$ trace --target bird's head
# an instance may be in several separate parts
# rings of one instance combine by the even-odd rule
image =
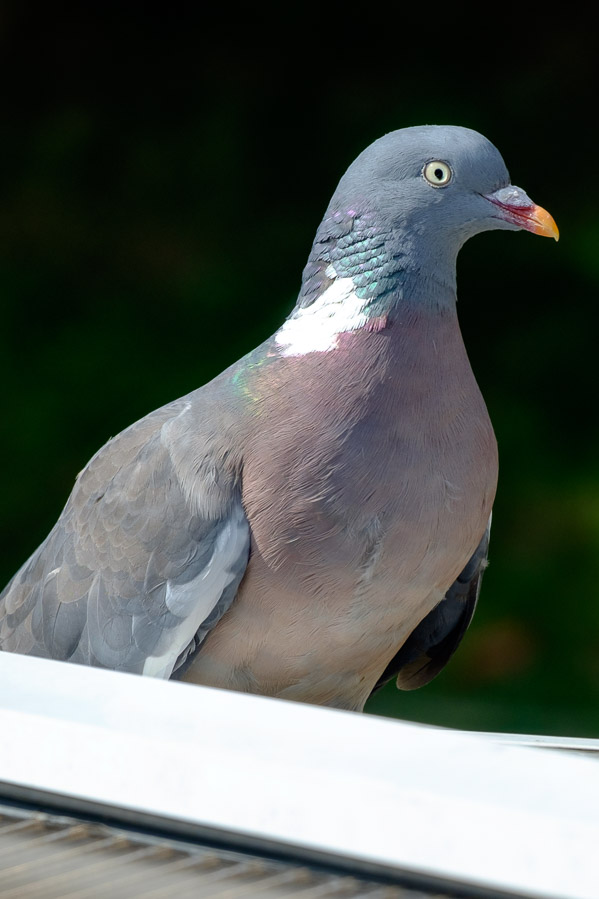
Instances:
[[[352,298],[357,311],[351,322],[368,320],[368,316],[381,316],[400,302],[414,302],[437,308],[455,303],[456,257],[465,240],[478,233],[492,229],[524,230],[558,239],[558,229],[551,215],[531,200],[521,188],[513,186],[501,154],[485,137],[470,129],[454,126],[419,126],[391,132],[367,147],[353,162],[340,181],[319,228],[303,276],[297,308],[311,307],[318,299],[327,316],[340,307],[339,298],[346,293]]]
[[[340,182],[330,208],[341,211],[347,206],[377,216],[378,224],[404,234],[406,241],[416,240],[419,252],[442,244],[454,254],[468,238],[482,231],[495,229],[524,230],[558,239],[558,229],[551,215],[532,201],[522,189],[511,185],[508,171],[500,154],[491,142],[475,131],[458,126],[418,126],[391,132],[369,146],[352,164]]]

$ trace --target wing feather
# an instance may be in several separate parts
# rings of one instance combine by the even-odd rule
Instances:
[[[384,671],[376,685],[375,691],[396,676],[398,689],[407,690],[416,689],[430,682],[445,666],[455,652],[467,629],[474,613],[480,592],[482,577],[487,563],[490,529],[490,521],[479,545],[468,563],[440,602],[420,623],[410,635]]]
[[[189,401],[178,401],[141,420],[105,445],[82,472],[55,528],[0,596],[0,649],[169,678],[233,602],[249,558],[249,526],[242,506],[238,479],[225,465],[226,452],[216,453],[214,436],[204,445],[213,457],[198,466],[197,480],[210,471],[218,480],[218,492],[210,492],[210,508],[203,511],[199,502],[191,503],[170,450],[179,432],[188,434],[201,411]],[[202,462],[202,441],[197,439],[195,458]],[[194,496],[202,495],[202,487],[196,484]]]

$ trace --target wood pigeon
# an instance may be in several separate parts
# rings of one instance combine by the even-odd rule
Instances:
[[[559,238],[554,219],[511,182],[501,155],[485,137],[464,127],[424,126],[392,131],[364,150],[341,179],[314,239],[295,308],[275,334],[208,384],[146,416],[109,441],[84,468],[54,529],[0,595],[0,649],[360,711],[372,691],[393,677],[404,690],[426,684],[446,664],[464,634],[474,610],[487,557],[490,517],[497,481],[497,450],[492,425],[465,352],[456,312],[456,254],[469,237],[489,229],[525,230]]]

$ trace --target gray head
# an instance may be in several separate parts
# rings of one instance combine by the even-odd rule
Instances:
[[[418,301],[425,296],[432,305],[454,301],[456,256],[463,243],[473,235],[489,229],[527,230],[558,239],[557,227],[548,212],[533,203],[522,189],[511,186],[507,168],[498,150],[485,138],[473,130],[454,126],[420,126],[395,131],[378,140],[361,153],[341,179],[318,231],[303,276],[298,306],[307,307],[325,292],[333,279],[351,278],[358,299],[368,302],[373,313],[409,296]]]
[[[420,253],[429,245],[442,246],[453,257],[467,238],[482,231],[493,229],[517,230],[521,228],[557,238],[557,229],[549,214],[533,203],[523,190],[511,186],[508,171],[500,154],[491,142],[475,131],[458,126],[418,126],[391,132],[375,142],[362,152],[343,176],[330,204],[328,214],[352,212],[375,216],[380,227],[402,234],[406,242],[418,244]]]

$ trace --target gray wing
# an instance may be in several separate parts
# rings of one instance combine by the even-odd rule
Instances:
[[[445,666],[459,645],[471,621],[479,596],[483,573],[487,564],[490,529],[490,521],[479,545],[468,563],[440,602],[418,625],[389,664],[375,686],[375,691],[396,676],[398,689],[409,690],[416,689],[430,682]]]
[[[167,678],[185,661],[232,603],[247,565],[249,553],[249,526],[241,503],[238,474],[230,467],[231,448],[220,447],[215,437],[203,440],[194,431],[200,410],[184,399],[158,410],[114,438],[100,450],[80,475],[66,507],[52,532],[0,595],[0,649]]]

